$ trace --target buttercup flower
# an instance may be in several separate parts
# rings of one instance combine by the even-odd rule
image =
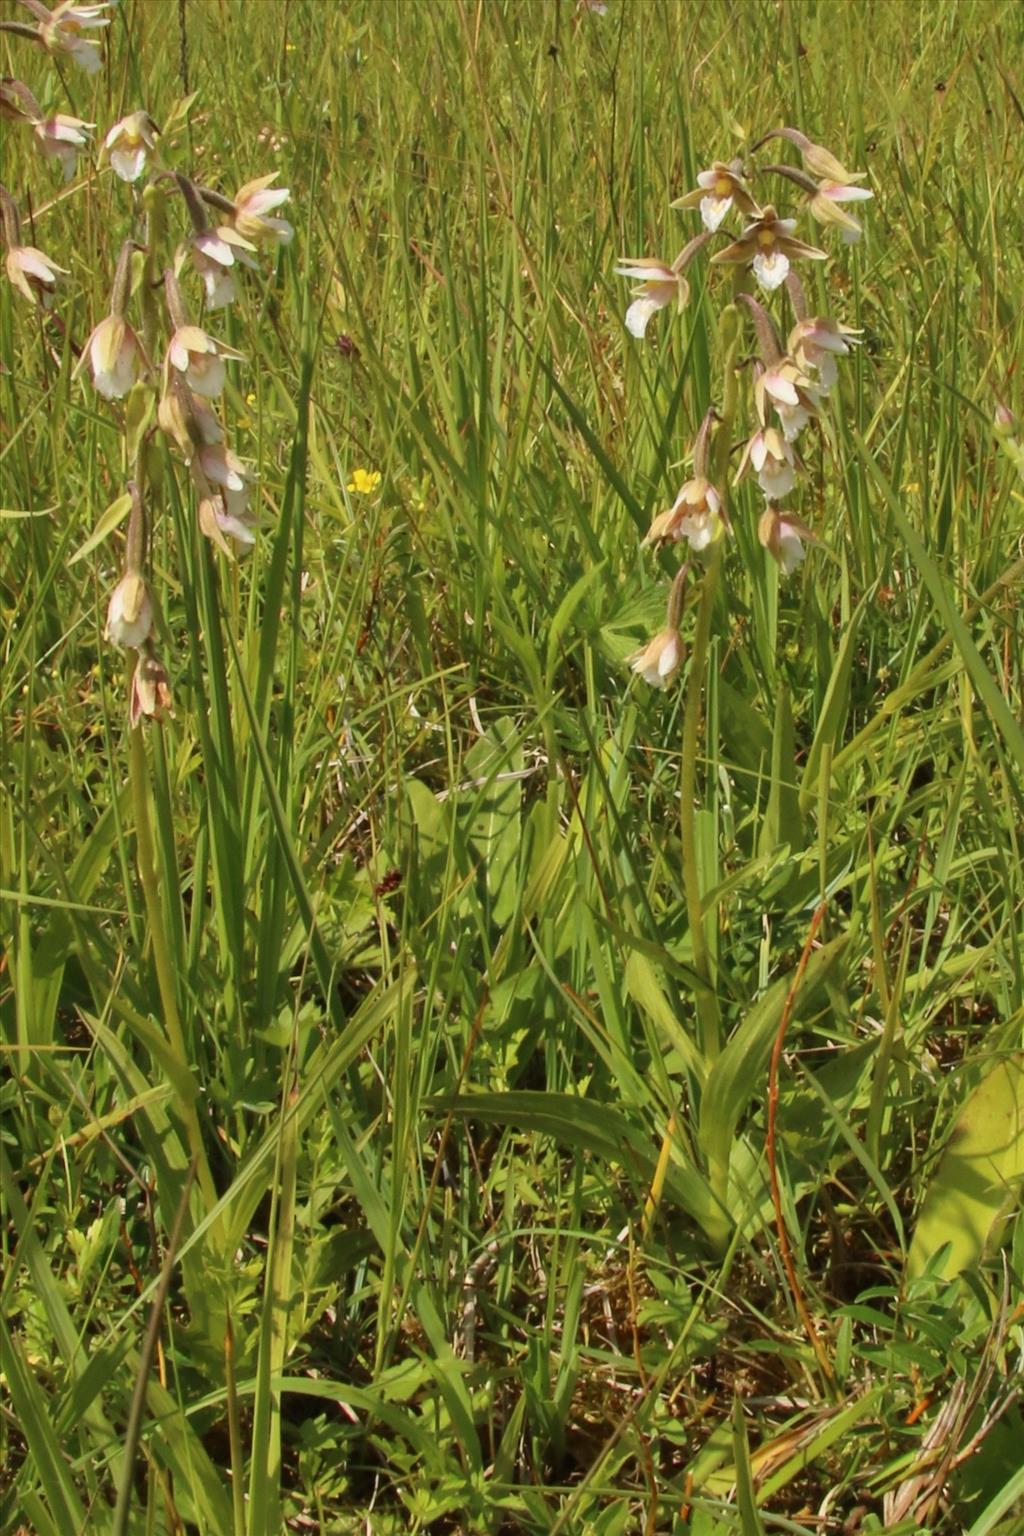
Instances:
[[[643,542],[651,544],[663,541],[676,542],[685,538],[693,551],[698,552],[710,546],[727,526],[721,498],[714,486],[702,475],[697,475],[683,485],[673,505],[655,518]]]
[[[138,648],[146,641],[151,633],[153,624],[153,609],[147,586],[142,576],[134,572],[126,572],[114,590],[109,601],[105,631],[105,638],[122,648]]]
[[[362,468],[358,468],[353,471],[351,480],[347,484],[347,491],[362,494],[372,494],[380,484],[382,476],[379,471],[369,471]]]
[[[109,8],[109,0],[101,0],[101,3],[82,4],[72,0],[63,0],[51,12],[38,0],[20,0],[37,19],[39,36],[45,48],[55,56],[67,55],[88,74],[99,72],[102,56],[98,42],[83,35],[86,30],[103,28],[109,25],[109,19],[102,14]]]
[[[154,148],[157,132],[156,125],[147,112],[140,110],[128,115],[113,126],[106,135],[103,148],[116,175],[125,182],[131,183],[137,180],[144,172],[149,151]]]
[[[31,304],[38,304],[45,309],[51,308],[58,275],[65,274],[67,269],[61,268],[37,248],[29,246],[10,245],[6,255],[6,269],[8,278]]]
[[[804,541],[813,540],[814,536],[808,526],[795,514],[770,507],[760,517],[758,528],[759,541],[777,561],[784,575],[792,574],[805,557]]]
[[[768,292],[783,284],[790,269],[790,257],[826,260],[826,253],[793,237],[796,220],[779,218],[774,207],[767,204],[758,218],[748,225],[737,240],[711,258],[712,263],[739,263],[752,265],[760,286]]]
[[[77,155],[80,149],[87,145],[89,132],[95,125],[65,114],[57,114],[34,121],[33,128],[37,143],[43,155],[60,161],[66,182],[70,180],[75,174]]]
[[[743,213],[749,217],[757,217],[761,210],[752,195],[743,174],[741,161],[735,160],[728,163],[715,161],[711,169],[698,173],[698,187],[669,204],[674,208],[686,208],[699,206],[704,225],[710,231],[716,231],[734,204]]]
[[[145,360],[141,342],[132,327],[121,317],[111,313],[95,327],[82,353],[77,368],[88,358],[97,392],[106,399],[118,399],[126,395],[140,376]]]
[[[294,230],[290,223],[283,219],[269,216],[271,212],[289,199],[290,191],[286,188],[272,188],[271,183],[276,179],[277,171],[253,180],[241,187],[234,200],[233,227],[244,239],[256,243],[287,243],[293,238]]]
[[[859,334],[855,329],[823,317],[819,316],[798,321],[791,332],[788,343],[790,356],[801,370],[814,369],[818,375],[817,388],[825,393],[834,385],[838,376],[836,357],[849,354],[851,347],[859,344]]]
[[[675,302],[679,311],[684,310],[689,294],[689,285],[682,271],[671,265],[650,258],[623,258],[615,268],[616,275],[625,277],[637,285],[633,291],[636,296],[626,312],[625,323],[631,334],[639,338],[644,336],[648,322],[655,312]]]
[[[141,650],[132,681],[129,708],[129,721],[133,729],[142,718],[159,719],[166,715],[173,715],[172,700],[166,669],[151,644],[147,643]]]
[[[683,657],[683,645],[677,628],[666,627],[630,659],[630,668],[652,686],[666,688],[682,663]]]
[[[795,484],[795,456],[791,446],[776,428],[762,427],[752,435],[745,446],[736,477],[737,484],[749,465],[755,472],[760,488],[768,500],[779,501],[792,490]]]
[[[204,398],[215,398],[222,392],[226,376],[225,359],[242,360],[243,354],[211,337],[198,326],[185,325],[176,329],[169,343],[168,358],[169,364],[183,374],[190,389]]]

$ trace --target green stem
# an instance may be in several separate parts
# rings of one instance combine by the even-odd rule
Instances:
[[[142,723],[130,729],[129,768],[136,834],[138,872],[143,890],[156,974],[168,1044],[183,1074],[192,1076],[179,1013],[173,971],[166,937],[155,860],[149,801],[149,772]],[[190,1153],[195,1160],[198,1181],[206,1210],[212,1210],[218,1199],[204,1147],[194,1097],[179,1100],[185,1123]]]
[[[722,541],[720,537],[713,546],[709,563],[702,582],[688,678],[684,718],[680,790],[683,879],[694,970],[702,985],[697,995],[697,1009],[701,1035],[701,1049],[708,1063],[719,1055],[721,1047],[721,1025],[704,926],[701,889],[697,857],[696,819],[696,772],[702,710],[701,706],[715,595],[721,561]]]
[[[697,765],[704,690],[712,619],[725,538],[720,535],[712,546],[701,588],[685,701],[680,786],[680,811],[684,893],[691,944],[693,968],[701,984],[696,997],[702,1052],[710,1064],[721,1052],[721,1019],[705,928],[697,854],[696,791]],[[719,339],[724,359],[722,409],[711,455],[711,478],[725,505],[729,454],[738,401],[737,364],[741,339],[740,314],[735,304],[731,304],[721,313]]]

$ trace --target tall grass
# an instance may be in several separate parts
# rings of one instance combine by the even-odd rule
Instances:
[[[105,127],[138,105],[167,123],[166,154],[223,190],[279,166],[299,233],[222,333],[248,355],[229,388],[231,434],[257,469],[264,529],[250,559],[231,566],[209,548],[168,466],[153,549],[176,716],[129,742],[123,661],[101,639],[118,534],[75,557],[125,483],[121,423],[70,370],[107,297],[130,195],[104,172],[57,190],[12,131],[4,177],[33,213],[35,241],[70,269],[59,304],[64,342],[2,288],[3,924],[4,1466],[1,1531],[270,1533],[279,1531],[738,1532],[916,1528],[1010,1536],[1024,1518],[1013,1376],[1021,1361],[1024,957],[1021,482],[991,430],[999,399],[1021,413],[1023,18],[1006,4],[682,4],[611,0],[604,16],[556,0],[336,5],[194,0],[180,11],[125,0],[95,81],[64,71],[55,105]],[[692,231],[667,206],[702,166],[788,121],[871,175],[867,240],[834,263],[845,317],[865,340],[810,469],[823,545],[787,584],[756,545],[756,494],[742,486],[709,638],[693,842],[709,963],[695,959],[678,826],[684,690],[645,694],[624,661],[660,623],[670,559],[638,548],[714,392],[715,311],[703,267],[682,320],[658,316],[643,347],[625,333],[617,256],[675,253]],[[774,1155],[797,1292],[780,1251],[765,1151],[772,1044],[781,1037]],[[6,35],[4,73],[56,78],[42,54]],[[717,1054],[697,1026],[711,984],[723,1039]]]

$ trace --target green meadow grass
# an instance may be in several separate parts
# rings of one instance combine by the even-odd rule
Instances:
[[[226,392],[229,439],[258,472],[263,528],[252,556],[230,565],[198,535],[186,481],[168,455],[154,495],[152,567],[176,714],[129,736],[124,659],[101,638],[121,534],[76,555],[125,485],[123,414],[70,374],[76,350],[105,311],[120,242],[133,230],[131,191],[103,171],[66,188],[11,129],[3,173],[38,244],[66,268],[55,330],[2,285],[2,911],[3,1460],[0,1532],[269,1536],[275,1532],[732,1533],[932,1530],[994,1536],[1024,1531],[1023,1413],[1011,1399],[1024,1348],[1024,1234],[1015,1197],[1024,1169],[1024,752],[1021,609],[1024,484],[992,431],[996,404],[1024,407],[1024,8],[1004,4],[610,1],[603,17],[561,0],[188,0],[180,7],[123,0],[93,80],[2,33],[3,71],[104,130],[139,105],[166,125],[166,160],[223,192],[276,167],[298,234],[210,327],[246,353]],[[789,122],[870,176],[865,242],[835,253],[817,298],[864,335],[812,447],[801,509],[823,541],[785,582],[756,543],[757,489],[739,487],[710,637],[694,827],[712,992],[696,973],[682,868],[679,789],[685,686],[645,690],[625,661],[660,625],[676,557],[639,548],[651,516],[676,495],[692,435],[722,387],[716,333],[724,281],[699,260],[687,313],[655,315],[643,344],[626,334],[619,256],[674,256],[698,225],[667,206],[705,166]],[[774,1157],[794,1274],[780,1249],[766,1154],[770,1053],[783,1025]],[[698,1022],[712,1006],[726,1043],[716,1056]]]

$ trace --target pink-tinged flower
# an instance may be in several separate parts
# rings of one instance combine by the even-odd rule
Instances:
[[[836,357],[848,355],[852,347],[859,344],[859,332],[825,317],[819,316],[798,321],[790,334],[788,345],[790,355],[801,370],[814,369],[817,373],[817,388],[826,393],[836,382],[838,375]]]
[[[118,399],[126,395],[138,379],[146,362],[141,342],[132,327],[122,318],[111,314],[99,323],[93,331],[83,351],[78,367],[88,358],[97,392],[106,399]]]
[[[200,445],[195,458],[204,477],[214,485],[220,487],[225,491],[241,495],[248,495],[249,477],[241,460],[222,443]]]
[[[157,133],[156,125],[147,112],[140,110],[128,115],[113,126],[106,135],[103,148],[116,175],[125,182],[133,184],[145,171],[149,151],[155,148]]]
[[[145,580],[137,573],[127,572],[112,592],[109,602],[105,632],[107,639],[122,648],[139,648],[151,635],[153,623],[153,607]]]
[[[211,337],[198,326],[184,325],[176,329],[169,343],[168,358],[170,365],[184,375],[186,383],[194,393],[205,398],[215,398],[222,392],[226,376],[225,359],[242,360],[243,354]]]
[[[804,541],[813,541],[814,537],[809,527],[795,514],[770,507],[761,516],[758,527],[759,541],[777,561],[784,575],[790,575],[798,567],[805,557]]]
[[[199,508],[199,523],[201,531],[215,543],[228,556],[246,554],[255,544],[256,519],[248,507],[247,493],[226,491],[201,497]]]
[[[710,169],[699,173],[697,177],[698,187],[669,204],[674,208],[687,208],[699,206],[704,225],[710,232],[717,230],[734,205],[747,217],[756,218],[761,211],[751,192],[744,176],[741,161],[735,160],[728,163],[716,161]]]
[[[793,449],[776,428],[762,427],[752,435],[745,446],[736,477],[738,483],[749,465],[754,471],[761,489],[767,500],[778,501],[794,488],[796,460]]]
[[[216,229],[208,228],[197,233],[191,238],[190,249],[194,268],[203,280],[209,309],[222,307],[234,301],[236,294],[233,270],[237,260],[245,261],[247,252],[253,250],[253,246],[233,229],[222,227]]]
[[[682,663],[684,652],[681,638],[677,628],[667,627],[658,634],[644,647],[630,658],[631,669],[653,687],[666,688]]]
[[[234,200],[235,209],[232,219],[233,228],[245,239],[257,245],[265,243],[287,244],[293,237],[294,229],[287,220],[270,216],[273,210],[287,201],[291,195],[289,189],[271,187],[278,173],[274,172],[248,182],[238,192]]]
[[[60,160],[65,180],[70,181],[75,173],[78,151],[87,145],[89,132],[95,125],[65,114],[57,114],[38,120],[33,125],[37,144],[45,157]]]
[[[832,180],[820,181],[808,204],[810,213],[820,223],[838,225],[844,241],[851,244],[859,240],[863,232],[860,223],[840,205],[848,202],[865,201],[873,198],[873,192],[866,188],[845,184]]]
[[[635,296],[626,313],[625,324],[630,333],[638,338],[642,338],[652,314],[674,302],[680,312],[684,309],[689,295],[689,286],[683,272],[668,264],[650,258],[623,258],[615,268],[616,275],[623,276],[637,285],[632,289]]]
[[[132,729],[143,719],[161,719],[166,715],[173,715],[172,698],[166,669],[151,645],[147,645],[140,653],[132,681],[129,708],[129,720]]]
[[[73,0],[63,0],[51,12],[38,0],[21,0],[39,21],[38,32],[44,47],[55,56],[67,56],[88,74],[98,73],[101,65],[101,54],[98,42],[83,35],[87,30],[104,28],[109,25],[109,19],[102,14],[109,8],[109,0],[104,0],[100,3],[83,4]]]
[[[49,309],[52,305],[57,276],[66,272],[37,248],[29,246],[10,245],[6,254],[6,270],[8,278],[30,303]]]
[[[774,208],[770,204],[761,211],[760,216],[747,226],[737,240],[711,258],[712,263],[751,264],[760,286],[768,292],[783,284],[790,269],[790,258],[826,260],[826,253],[793,237],[796,220],[779,218]]]
[[[728,526],[721,498],[714,486],[703,476],[697,475],[683,485],[673,505],[654,519],[644,541],[648,544],[666,541],[676,542],[686,538],[692,550],[699,552],[710,546]]]
[[[157,409],[157,418],[160,429],[176,443],[187,463],[192,463],[198,450],[215,446],[223,441],[224,431],[217,417],[209,407],[189,389],[181,373],[172,368],[168,357],[164,369],[164,388]]]
[[[766,427],[768,408],[774,408],[782,425],[785,442],[793,442],[808,421],[817,415],[825,393],[807,378],[791,358],[786,357],[759,371],[754,383],[754,396],[758,419],[762,427]]]

